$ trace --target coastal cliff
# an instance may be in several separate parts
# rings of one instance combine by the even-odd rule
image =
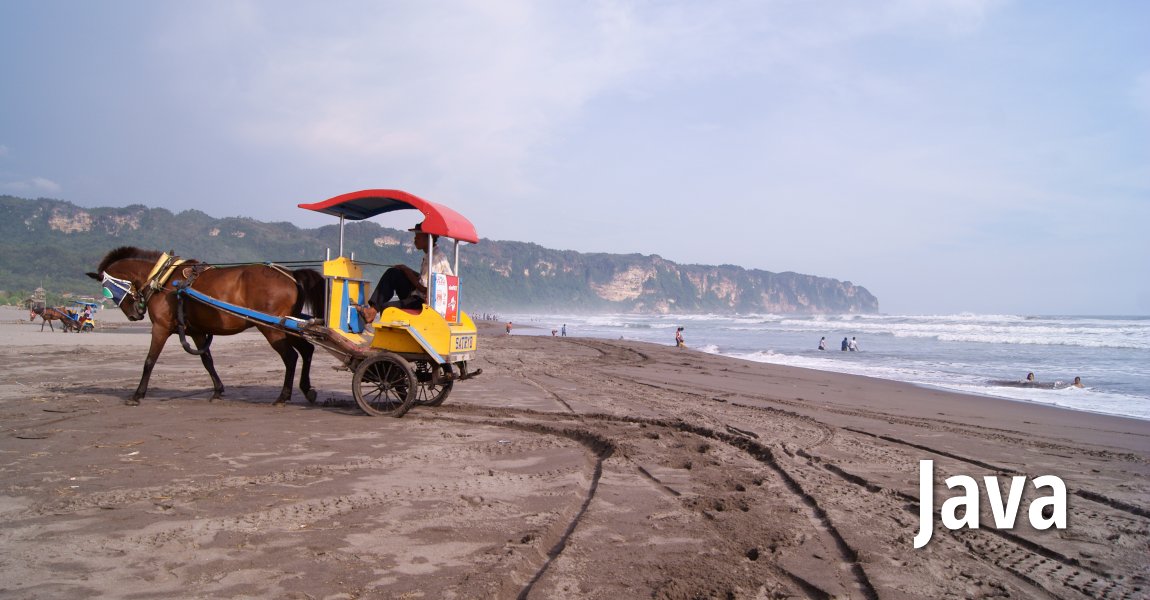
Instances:
[[[661,313],[878,313],[878,299],[864,288],[850,282],[790,272],[777,273],[734,266],[682,265],[654,255],[581,253],[546,249],[533,244],[485,241],[477,247],[468,249],[485,277],[502,280],[503,285],[524,291],[532,306],[562,309],[573,304],[594,311]]]
[[[681,265],[655,255],[586,253],[550,249],[531,243],[483,239],[478,245],[467,245],[461,255],[464,300],[472,310],[679,313],[878,313],[878,300],[868,290],[851,282],[789,272],[778,273],[729,265]],[[91,295],[97,289],[82,273],[92,269],[109,249],[123,245],[174,251],[180,255],[217,263],[322,260],[326,249],[338,247],[338,226],[302,229],[288,223],[267,223],[245,218],[215,218],[198,211],[173,212],[139,205],[116,208],[81,208],[64,201],[0,196],[0,300],[43,286],[51,291]],[[361,261],[383,265],[398,263],[419,264],[408,241],[410,234],[365,221],[348,223],[345,245]],[[367,276],[374,280],[382,267],[369,267]]]

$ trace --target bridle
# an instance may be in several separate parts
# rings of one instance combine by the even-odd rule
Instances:
[[[136,293],[135,288],[131,281],[114,277],[105,271],[102,281],[103,295],[107,298],[112,300],[119,307],[123,308],[123,303],[131,296],[135,296],[138,300],[136,307],[141,313],[145,304],[140,295]]]
[[[103,293],[105,297],[111,299],[123,310],[123,303],[130,297],[136,297],[134,307],[139,315],[143,316],[150,298],[161,289],[176,267],[187,262],[163,252],[139,291],[131,280],[117,278],[104,271],[102,282]]]

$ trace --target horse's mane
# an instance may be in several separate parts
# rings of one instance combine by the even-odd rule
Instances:
[[[100,263],[97,273],[103,273],[108,266],[117,261],[125,259],[134,258],[152,260],[157,260],[162,253],[155,250],[147,250],[132,246],[122,246],[111,251],[104,257]]]

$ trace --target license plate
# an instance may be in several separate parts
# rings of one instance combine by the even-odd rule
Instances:
[[[453,339],[453,352],[470,351],[475,349],[475,335],[465,335],[463,336],[455,336]]]

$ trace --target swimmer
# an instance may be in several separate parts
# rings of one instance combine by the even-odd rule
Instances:
[[[1072,387],[1079,388],[1083,388],[1085,387],[1082,381],[1080,376],[1076,376],[1072,385]]]
[[[1033,372],[1029,372],[1026,377],[1026,382],[1029,383],[1036,383],[1037,381],[1035,376]]]

